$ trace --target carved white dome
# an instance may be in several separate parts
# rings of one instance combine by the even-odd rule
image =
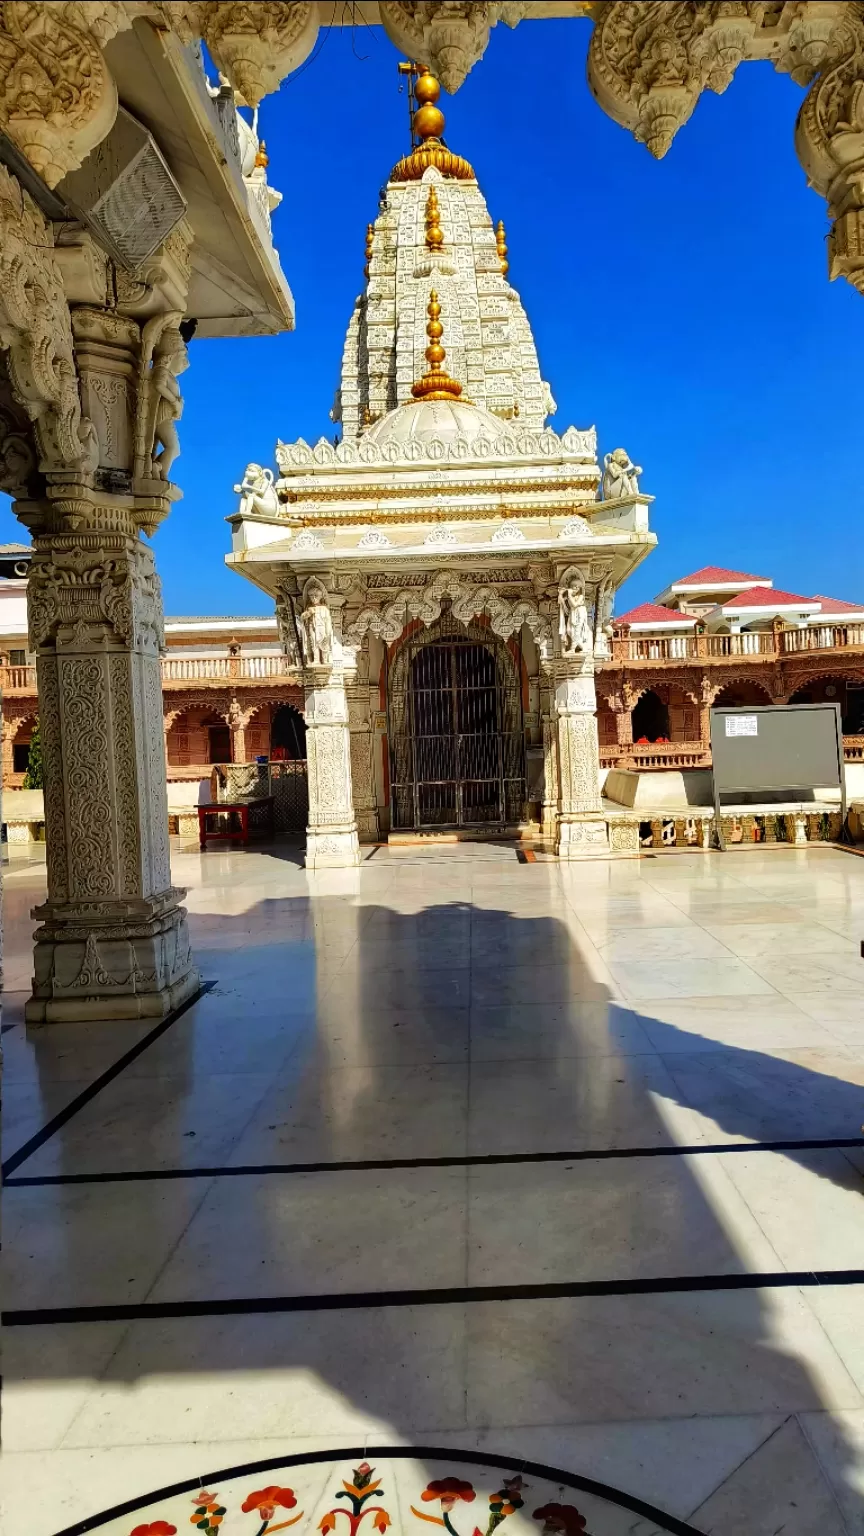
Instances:
[[[470,445],[481,439],[496,441],[504,434],[505,426],[501,420],[482,407],[459,400],[418,400],[398,407],[364,432],[364,440],[371,441],[382,447],[388,444],[404,445],[411,441],[426,444],[433,440],[448,444],[460,439]]]

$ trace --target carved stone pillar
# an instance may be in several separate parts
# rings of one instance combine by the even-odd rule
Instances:
[[[356,866],[360,861],[358,833],[352,794],[352,758],[348,700],[341,666],[307,665],[304,670],[309,809],[305,863],[308,869]]]
[[[161,598],[152,552],[140,536],[155,531],[179,493],[166,476],[179,447],[174,424],[182,410],[176,376],[188,362],[179,328],[188,277],[188,232],[176,231],[153,264],[145,295],[115,272],[115,307],[69,309],[63,284],[66,265],[54,245],[54,232],[27,192],[0,166],[0,339],[15,400],[32,423],[32,454],[17,454],[5,486],[15,497],[15,511],[34,536],[28,591],[29,644],[36,654],[44,775],[48,899],[34,914],[43,921],[35,936],[33,992],[25,1013],[29,1022],[162,1017],[199,989],[180,898],[170,876],[160,654],[164,644]]]
[[[575,658],[555,661],[554,721],[556,733],[558,766],[558,800],[556,814],[556,852],[561,859],[577,859],[608,855],[609,848],[607,823],[602,813],[599,773],[599,749],[596,716],[596,694],[591,658]]]
[[[373,718],[375,689],[371,694],[368,678],[368,636],[357,656],[357,669],[354,680],[346,676],[346,690],[350,735],[350,763],[353,801],[358,837],[361,842],[377,842],[379,837],[377,800],[375,791]]]
[[[554,714],[548,712],[543,714],[542,719],[544,762],[544,794],[542,806],[542,832],[545,839],[554,841],[556,833],[556,821],[558,805],[558,766],[557,729]]]
[[[161,598],[151,550],[132,531],[119,531],[125,521],[120,509],[69,499],[56,504],[42,525],[78,514],[89,521],[97,510],[119,530],[37,534],[28,589],[30,644],[36,653],[44,771],[48,900],[33,913],[43,921],[36,934],[33,991],[25,1012],[29,1022],[162,1017],[197,991],[200,979],[192,961],[181,892],[171,885],[160,664],[162,640]]]

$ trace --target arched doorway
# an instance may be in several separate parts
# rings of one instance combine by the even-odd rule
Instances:
[[[270,731],[270,756],[272,761],[305,761],[307,755],[306,746],[306,723],[301,713],[290,704],[284,704],[275,709],[271,720]]]
[[[646,741],[652,743],[659,741],[669,741],[670,737],[669,709],[653,689],[648,689],[640,697],[633,709],[632,716],[632,733],[634,742]]]
[[[843,735],[864,735],[864,677],[850,678],[837,675],[827,675],[813,679],[793,692],[789,700],[790,704],[833,702],[840,706]]]
[[[446,612],[438,622],[406,639],[388,672],[387,687],[391,820],[393,830],[430,828],[517,825],[524,815],[525,766],[520,667],[504,642],[479,623],[463,625]]]
[[[750,679],[741,679],[732,681],[720,689],[713,702],[715,707],[726,708],[755,706],[761,708],[774,703],[769,689]]]

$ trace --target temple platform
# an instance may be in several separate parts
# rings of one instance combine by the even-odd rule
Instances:
[[[864,859],[818,845],[566,865],[498,843],[362,848],[359,868],[308,873],[290,845],[173,853],[173,879],[188,889],[189,928],[207,992],[169,1022],[23,1026],[33,906],[44,897],[44,863],[5,866],[5,1530],[32,1535],[186,1529],[206,1496],[226,1512],[220,1536],[240,1536],[271,1522],[340,1533],[338,1492],[347,1481],[390,1525],[413,1536],[444,1511],[459,1536],[489,1526],[497,1495],[509,1488],[505,1536],[581,1528],[548,1509],[579,1509],[591,1536],[683,1532],[841,1536],[864,1529],[864,960]]]

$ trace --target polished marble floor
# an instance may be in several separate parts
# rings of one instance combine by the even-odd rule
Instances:
[[[864,1536],[864,859],[826,848],[749,850],[567,866],[491,845],[371,850],[361,869],[307,875],[287,848],[174,853],[174,879],[187,887],[193,939],[209,991],[160,1032],[136,1023],[24,1029],[21,1018],[29,971],[29,910],[44,892],[44,866],[5,865],[5,1268],[4,1533],[56,1536],[115,1506],[141,1505],[103,1528],[116,1536],[170,1517],[149,1494],[258,1461],[389,1446],[433,1448],[436,1478],[449,1449],[563,1469],[715,1536]],[[589,1508],[591,1536],[672,1529],[603,1499]],[[226,1515],[222,1536],[259,1527],[240,1503]],[[237,1481],[239,1495],[289,1475],[281,1471]]]

